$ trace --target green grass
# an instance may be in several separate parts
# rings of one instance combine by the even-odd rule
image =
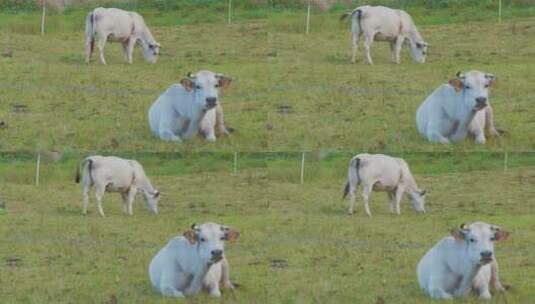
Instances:
[[[137,197],[132,218],[123,214],[118,194],[107,194],[104,199],[105,218],[99,217],[92,197],[88,216],[81,216],[81,188],[72,181],[77,155],[68,155],[56,163],[43,158],[40,186],[33,185],[34,158],[4,154],[0,161],[0,198],[4,207],[0,215],[0,273],[0,291],[4,303],[76,303],[117,301],[132,303],[170,303],[151,289],[146,270],[151,258],[172,236],[182,233],[193,222],[215,221],[236,227],[242,233],[239,242],[226,248],[231,267],[231,278],[242,285],[234,298],[227,292],[223,301],[234,303],[376,303],[383,299],[385,303],[430,303],[419,290],[414,269],[421,256],[451,228],[463,222],[482,220],[501,225],[512,232],[510,239],[496,248],[500,264],[502,281],[514,287],[506,296],[497,295],[491,303],[530,303],[535,296],[533,276],[535,255],[530,244],[534,236],[535,159],[532,155],[511,154],[509,171],[503,172],[503,160],[493,154],[463,155],[443,157],[417,153],[407,155],[419,185],[430,190],[426,215],[416,215],[405,200],[402,204],[402,216],[389,215],[386,195],[379,193],[372,195],[370,206],[374,217],[366,218],[359,203],[355,216],[346,215],[347,202],[340,200],[348,158],[342,154],[307,155],[305,183],[299,185],[299,156],[278,154],[242,156],[237,176],[230,175],[232,159],[210,154],[193,154],[175,158],[150,155],[138,155],[154,185],[164,193],[158,216],[152,216]],[[202,295],[188,299],[189,303],[220,303]],[[475,297],[469,297],[462,303],[480,303]],[[474,168],[466,163],[483,163],[482,168]]]
[[[373,47],[374,66],[364,65],[361,53],[357,64],[349,65],[350,45],[349,24],[338,21],[339,9],[331,13],[314,12],[310,35],[304,35],[303,11],[295,9],[285,10],[260,8],[255,16],[252,9],[238,9],[236,24],[224,25],[225,13],[212,10],[197,21],[182,18],[183,11],[144,10],[143,14],[163,48],[159,62],[153,66],[144,62],[137,49],[133,66],[124,65],[119,44],[108,44],[106,55],[109,65],[103,67],[94,59],[90,67],[83,64],[83,10],[69,9],[66,14],[49,16],[46,37],[39,36],[39,16],[35,13],[1,15],[0,24],[8,30],[0,32],[0,50],[12,49],[13,57],[0,57],[0,83],[3,93],[0,97],[0,118],[9,125],[1,130],[0,150],[9,151],[44,149],[94,151],[292,151],[307,149],[351,150],[356,148],[371,151],[526,151],[535,148],[535,128],[533,104],[534,89],[530,80],[535,65],[532,39],[535,32],[533,10],[514,7],[504,10],[505,20],[498,25],[494,11],[474,8],[439,10],[422,7],[410,7],[423,35],[432,46],[427,64],[412,63],[405,49],[401,65],[390,64],[387,44],[377,42]],[[414,118],[417,107],[430,92],[453,76],[457,70],[477,69],[496,74],[500,82],[491,95],[498,126],[507,131],[506,135],[480,146],[468,141],[447,147],[428,143],[416,132]],[[157,140],[149,131],[146,117],[149,106],[168,86],[179,81],[187,72],[205,68],[224,73],[236,79],[223,97],[227,123],[239,131],[228,138],[221,138],[214,145],[197,139],[184,144],[166,143]],[[16,104],[28,106],[24,112],[13,111]],[[281,112],[281,106],[291,106],[290,111]]]

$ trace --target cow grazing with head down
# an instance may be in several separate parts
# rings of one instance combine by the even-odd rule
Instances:
[[[100,60],[102,64],[107,64],[104,55],[104,48],[107,41],[118,42],[122,43],[124,57],[125,61],[131,64],[134,61],[132,57],[134,46],[138,43],[142,46],[144,58],[149,62],[156,63],[160,50],[160,45],[153,37],[142,16],[135,12],[130,12],[115,8],[104,8],[100,7],[87,14],[85,27],[86,39],[86,63],[89,63],[96,42],[100,55]]]
[[[220,282],[226,288],[233,290],[234,287],[230,280],[229,271],[229,265],[224,253],[224,241],[232,242],[238,240],[239,232],[228,227],[213,223],[205,223],[200,225],[194,224],[180,236],[174,238],[154,256],[149,266],[149,277],[154,288],[164,296],[179,298],[199,293],[203,289],[208,290],[210,296],[221,297]]]
[[[386,41],[390,43],[392,61],[396,63],[400,63],[400,52],[403,44],[408,43],[412,57],[417,62],[424,63],[426,58],[428,45],[422,38],[409,14],[402,10],[394,9],[382,6],[372,6],[366,5],[355,9],[342,15],[341,20],[351,15],[352,19],[352,62],[356,63],[356,57],[360,36],[364,33],[364,46],[366,58],[369,64],[373,64],[370,52],[370,48],[374,40],[381,41]]]
[[[475,137],[476,142],[482,144],[486,143],[485,130],[491,135],[495,136],[499,135],[494,125],[493,112],[489,102],[489,91],[496,81],[496,77],[491,74],[478,71],[471,71],[464,73],[459,72],[448,84],[443,84],[424,100],[418,109],[416,115],[417,130],[429,141],[446,144],[464,139],[469,135]]]
[[[181,142],[184,139],[188,139],[201,132],[208,141],[216,141],[215,126],[218,126],[221,132],[227,134],[228,132],[224,126],[223,117],[223,112],[219,96],[219,90],[226,88],[230,85],[232,79],[225,75],[203,70],[193,75],[191,73],[178,84],[174,84],[155,101],[150,108],[148,115],[150,127],[154,135],[158,136],[161,140]]]
[[[122,196],[124,207],[124,212],[133,215],[133,201],[139,189],[142,193],[148,208],[154,213],[159,213],[157,208],[160,192],[153,187],[145,173],[143,168],[136,160],[128,160],[116,157],[90,156],[83,160],[77,170],[75,181],[78,184],[82,179],[83,191],[83,214],[87,214],[87,209],[89,198],[89,191],[91,186],[95,186],[95,193],[99,215],[104,216],[102,205],[102,199],[105,192],[119,192]]]
[[[417,185],[412,175],[406,162],[400,158],[396,158],[381,154],[364,154],[355,155],[351,160],[349,165],[347,182],[344,191],[344,198],[349,194],[350,200],[348,213],[353,215],[355,203],[355,192],[359,184],[362,184],[362,193],[366,215],[371,216],[368,204],[370,195],[372,191],[384,191],[388,193],[390,200],[390,212],[400,215],[400,203],[404,193],[408,194],[411,199],[414,209],[418,212],[425,212],[425,198],[426,190],[421,190]]]
[[[476,292],[482,299],[491,299],[490,287],[491,283],[499,291],[505,290],[499,279],[497,263],[494,252],[494,242],[499,242],[507,239],[509,233],[497,226],[481,222],[475,222],[471,224],[463,224],[457,229],[451,230],[451,235],[442,239],[424,255],[417,267],[417,274],[420,287],[426,294],[435,299],[450,299],[463,296],[472,291]]]

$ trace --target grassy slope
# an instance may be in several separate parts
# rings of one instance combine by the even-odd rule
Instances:
[[[312,35],[303,35],[303,14],[299,11],[238,11],[236,24],[224,27],[224,13],[202,11],[183,18],[185,12],[144,11],[145,18],[164,47],[161,60],[155,65],[144,63],[137,49],[134,66],[123,64],[119,44],[108,45],[106,55],[110,66],[104,67],[95,62],[89,66],[83,65],[83,12],[77,10],[49,17],[49,32],[44,39],[38,35],[37,14],[3,15],[0,23],[9,30],[0,32],[0,47],[13,49],[13,58],[0,57],[2,95],[0,99],[0,117],[10,125],[7,129],[0,129],[3,139],[0,143],[0,150],[32,150],[36,148],[115,151],[144,150],[154,151],[225,150],[256,151],[266,150],[345,149],[412,151],[417,150],[532,150],[535,146],[535,116],[532,106],[534,89],[529,80],[535,64],[533,55],[534,19],[516,17],[499,25],[488,11],[460,10],[430,10],[411,8],[423,35],[433,46],[427,65],[411,63],[405,49],[400,66],[390,64],[387,44],[377,43],[373,48],[374,66],[349,64],[349,24],[337,21],[339,13],[316,13],[312,19]],[[483,148],[469,142],[460,143],[453,148],[427,144],[417,133],[414,124],[414,113],[419,103],[435,88],[460,70],[477,69],[497,74],[500,83],[491,96],[498,126],[508,131],[507,136],[492,140]],[[206,67],[233,76],[236,80],[224,97],[227,123],[240,130],[231,137],[212,144],[197,140],[181,145],[162,143],[150,134],[146,120],[147,109],[156,97],[184,74]],[[531,14],[532,10],[506,10],[505,15],[523,16]],[[28,105],[27,113],[13,113],[13,104]],[[280,105],[290,105],[292,109],[289,114],[279,112]],[[463,24],[446,24],[453,21]]]
[[[248,159],[234,178],[229,176],[228,160],[216,162],[210,157],[187,157],[179,161],[147,157],[143,160],[154,184],[165,194],[158,217],[150,215],[137,197],[133,217],[123,216],[118,195],[106,195],[104,207],[107,217],[99,219],[92,199],[89,216],[80,215],[80,188],[72,182],[73,159],[44,164],[41,186],[32,186],[33,162],[22,160],[2,161],[0,191],[7,208],[0,216],[0,233],[4,238],[0,245],[0,290],[4,303],[58,303],[105,302],[116,296],[119,302],[140,303],[168,303],[150,289],[146,268],[151,258],[172,236],[180,233],[193,222],[212,220],[237,227],[243,233],[237,244],[226,246],[233,279],[242,285],[235,300],[227,292],[225,301],[241,303],[374,303],[380,297],[387,303],[428,303],[416,285],[415,268],[420,256],[451,228],[463,222],[478,219],[502,225],[512,232],[510,240],[497,246],[503,282],[515,285],[507,295],[507,303],[528,303],[535,297],[532,261],[535,257],[530,241],[534,236],[533,207],[532,198],[535,193],[535,168],[532,159],[503,173],[500,160],[482,157],[481,161],[489,170],[474,170],[466,162],[459,167],[451,166],[459,159],[422,158],[412,155],[412,162],[417,183],[430,190],[426,215],[416,215],[404,200],[401,217],[388,214],[387,200],[384,194],[373,194],[371,204],[372,218],[365,217],[360,204],[354,217],[345,215],[347,203],[340,200],[347,157],[327,158],[320,162],[309,159],[311,168],[304,185],[298,184],[297,159],[272,158],[268,160]],[[190,303],[220,302],[201,296],[190,299]],[[503,303],[505,298],[498,295],[492,303]],[[465,303],[479,303],[475,298],[468,298]]]

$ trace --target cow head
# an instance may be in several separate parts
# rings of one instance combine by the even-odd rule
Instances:
[[[183,236],[188,240],[191,245],[197,246],[199,257],[208,264],[216,263],[222,260],[224,256],[224,241],[228,241],[233,242],[237,240],[239,236],[239,232],[228,227],[213,223],[205,223],[200,225],[192,224],[190,229],[184,232]]]
[[[146,204],[149,210],[155,214],[158,214],[158,203],[160,196],[160,192],[157,190],[153,190],[152,192],[145,190],[144,189],[143,194]]]
[[[145,58],[148,62],[152,63],[156,63],[159,55],[160,53],[160,44],[154,41],[155,42],[148,42],[142,43],[144,59]]]
[[[187,77],[181,80],[181,84],[186,90],[195,94],[195,100],[201,108],[206,111],[216,107],[219,102],[219,90],[228,87],[233,79],[225,75],[203,70],[198,72],[195,74],[188,73]]]
[[[428,190],[424,190],[416,189],[410,193],[410,196],[411,200],[414,210],[418,212],[419,213],[425,213],[425,199],[427,191]]]
[[[470,71],[466,73],[458,72],[455,78],[451,79],[449,83],[457,92],[462,94],[464,103],[466,107],[474,111],[478,111],[486,107],[488,103],[490,87],[494,86],[496,82],[496,78],[493,74],[485,73],[478,71]]]
[[[497,226],[488,224],[483,222],[476,222],[471,224],[462,224],[459,228],[451,230],[451,234],[456,241],[465,243],[465,248],[467,256],[471,263],[474,264],[484,265],[493,261],[494,257],[494,242],[504,241],[508,238],[509,233]]]
[[[414,60],[415,61],[421,63],[425,63],[426,58],[428,50],[429,44],[423,41],[410,41],[410,43],[411,55]]]

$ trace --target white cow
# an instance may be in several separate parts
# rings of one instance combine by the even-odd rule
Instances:
[[[382,6],[371,6],[367,5],[358,7],[352,11],[343,14],[340,19],[343,20],[348,16],[352,16],[352,62],[356,63],[356,55],[360,37],[363,33],[365,38],[364,45],[367,60],[369,64],[373,64],[370,52],[370,48],[374,40],[381,41],[386,41],[390,43],[392,61],[396,63],[400,63],[400,52],[404,43],[408,41],[412,57],[417,62],[424,63],[426,57],[428,45],[422,38],[409,14],[402,10],[394,9]]]
[[[210,295],[217,297],[221,297],[220,286],[221,281],[225,288],[234,289],[229,276],[229,266],[224,254],[224,241],[236,241],[240,233],[230,228],[213,223],[206,223],[201,225],[193,224],[190,229],[180,236],[174,238],[154,256],[149,266],[149,277],[154,288],[160,292],[163,296],[181,298],[185,296],[197,294],[203,288],[209,291]]]
[[[487,129],[490,135],[498,136],[499,135],[494,125],[492,108],[489,103],[489,88],[495,84],[496,79],[494,75],[477,71],[470,71],[466,73],[459,72],[455,78],[449,81],[449,84],[443,84],[430,95],[425,100],[418,109],[416,115],[416,120],[418,131],[429,141],[446,144],[464,139],[469,135],[474,136],[477,143],[483,144],[486,142],[485,129]]]
[[[453,229],[450,236],[445,237],[426,253],[418,265],[417,274],[420,287],[426,294],[435,299],[450,299],[463,296],[472,290],[478,293],[479,297],[483,299],[491,299],[490,286],[491,282],[498,291],[505,291],[499,279],[497,262],[494,255],[494,242],[502,241],[508,238],[509,233],[496,226],[481,222],[476,222],[468,225],[464,224],[458,229]]]
[[[193,75],[189,74],[187,77],[181,80],[180,84],[174,84],[155,101],[150,108],[148,115],[150,127],[154,135],[158,136],[161,140],[181,142],[183,138],[184,140],[196,135],[200,130],[208,141],[215,141],[215,127],[217,124],[221,132],[227,134],[228,132],[224,126],[223,117],[223,113],[219,98],[219,89],[228,87],[233,79],[224,75],[202,70]]]
[[[89,63],[96,42],[98,48],[100,53],[100,60],[102,64],[107,64],[104,55],[104,48],[107,41],[119,42],[122,43],[124,57],[125,61],[131,64],[133,59],[132,55],[135,44],[139,43],[143,50],[143,55],[148,62],[155,63],[158,57],[160,49],[160,44],[156,42],[151,33],[144,20],[138,13],[126,11],[115,8],[104,8],[100,7],[87,14],[85,27],[86,39],[86,63]]]
[[[77,169],[75,180],[78,184],[82,178],[83,192],[83,214],[87,214],[87,208],[89,200],[89,191],[91,186],[95,185],[95,194],[97,202],[98,211],[101,216],[104,216],[102,205],[102,199],[105,192],[118,192],[122,195],[124,211],[131,215],[133,214],[132,205],[137,191],[141,190],[147,206],[153,213],[158,214],[157,206],[160,194],[152,185],[146,175],[142,166],[136,160],[128,160],[111,156],[107,157],[95,155],[85,158]]]
[[[407,193],[411,199],[414,209],[418,212],[425,213],[425,196],[426,190],[421,190],[417,185],[410,171],[407,163],[402,158],[396,158],[381,154],[364,154],[355,155],[351,160],[349,165],[347,182],[344,191],[344,198],[349,194],[350,200],[348,213],[353,215],[355,203],[355,191],[360,183],[363,188],[362,193],[366,215],[371,216],[368,204],[370,195],[372,191],[384,191],[388,193],[390,200],[390,212],[400,214],[400,202],[404,193]]]

